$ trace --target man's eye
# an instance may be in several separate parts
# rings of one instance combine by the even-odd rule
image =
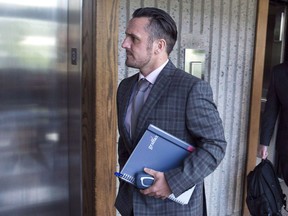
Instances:
[[[132,42],[135,43],[139,41],[139,38],[135,37],[131,37]]]

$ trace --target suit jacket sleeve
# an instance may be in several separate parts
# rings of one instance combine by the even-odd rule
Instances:
[[[272,76],[270,84],[267,95],[267,100],[265,105],[265,109],[263,114],[261,122],[260,139],[260,144],[268,146],[272,137],[276,121],[278,116],[280,104],[278,98],[276,91],[275,78],[277,71],[275,71],[275,67],[272,73]]]
[[[119,132],[118,145],[118,162],[120,167],[120,171],[122,169],[129,157],[131,153],[132,152],[127,149],[127,144],[125,144],[125,139],[123,138],[125,129],[124,120],[125,117],[123,109],[126,106],[124,102],[125,94],[126,92],[127,94],[128,90],[125,84],[126,80],[123,80],[119,85],[117,93],[117,105],[118,125]]]
[[[197,142],[196,151],[194,152],[184,160],[183,166],[176,168],[165,173],[166,180],[171,188],[173,193],[177,196],[194,185],[203,182],[204,178],[214,171],[224,157],[226,146],[222,121],[219,116],[217,109],[213,101],[213,96],[211,87],[207,82],[200,80],[191,87],[187,97],[186,114],[186,126],[190,134],[195,140]]]

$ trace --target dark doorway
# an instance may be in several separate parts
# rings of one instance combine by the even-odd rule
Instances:
[[[272,73],[272,68],[276,65],[288,60],[287,52],[288,48],[287,43],[288,39],[287,28],[287,13],[288,1],[282,1],[270,0],[269,4],[269,8],[267,28],[266,43],[265,60],[263,78],[263,82],[261,102],[261,112],[260,121],[265,108],[266,100],[266,95],[270,84],[270,80]],[[277,170],[277,162],[278,164],[277,156],[275,152],[275,135],[277,131],[277,124],[276,124],[274,132],[268,148],[269,158],[273,163]],[[285,184],[283,180],[280,180],[281,185],[285,194],[288,194],[288,188]],[[280,173],[277,174],[281,177]]]
[[[264,110],[266,101],[266,97],[269,86],[272,73],[272,68],[276,65],[281,63],[287,59],[287,8],[288,2],[282,1],[274,1],[270,0],[269,7],[267,30],[266,43],[265,60],[263,78],[263,82],[261,102],[261,117]],[[273,134],[269,147],[269,157],[272,162],[277,165],[277,163],[274,151],[275,147],[275,137]],[[274,135],[277,130],[277,127],[275,127]]]

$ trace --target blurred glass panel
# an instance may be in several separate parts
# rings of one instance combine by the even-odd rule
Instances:
[[[29,0],[22,1],[12,0],[0,0],[0,102],[0,215],[17,215],[26,216],[39,215],[44,216],[69,215],[69,170],[67,129],[68,125],[67,88],[67,12],[68,4],[67,0],[51,0],[47,1]]]

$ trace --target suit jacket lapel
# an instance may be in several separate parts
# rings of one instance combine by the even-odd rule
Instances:
[[[130,99],[133,89],[134,85],[137,83],[138,77],[140,75],[136,74],[133,76],[132,76],[126,84],[124,89],[123,90],[124,94],[123,101],[120,101],[121,105],[120,107],[119,105],[119,115],[120,123],[119,127],[123,130],[124,138],[126,140],[129,142],[130,148],[132,145],[132,141],[130,137],[129,131],[127,129],[125,125],[125,119],[127,111],[129,104]]]

